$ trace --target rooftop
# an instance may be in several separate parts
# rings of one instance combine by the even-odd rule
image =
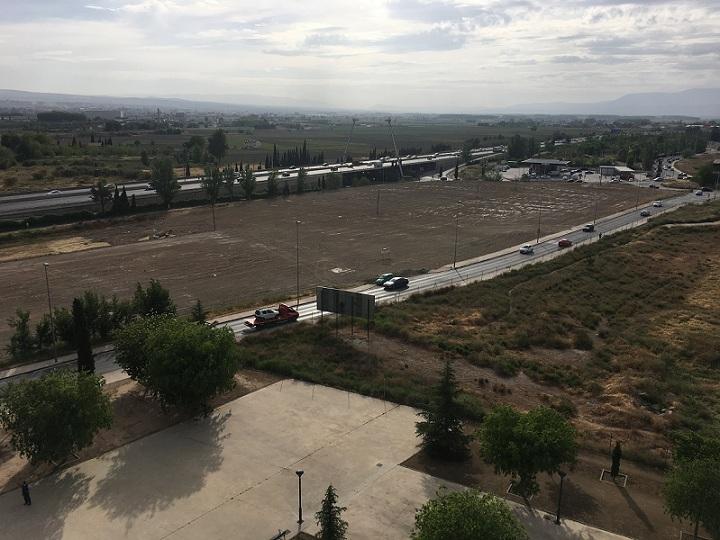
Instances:
[[[552,159],[529,158],[521,162],[524,164],[533,165],[561,165],[563,166],[568,165],[571,161],[567,161]]]

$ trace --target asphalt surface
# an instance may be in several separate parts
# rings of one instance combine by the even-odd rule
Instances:
[[[38,212],[63,211],[78,210],[98,205],[92,201],[89,188],[74,188],[59,191],[56,195],[49,192],[19,194],[0,197],[0,217],[11,218],[26,217]],[[346,173],[372,171],[391,168],[393,163],[364,162],[360,165],[344,164],[330,164],[326,166],[310,166],[304,168],[309,179],[333,173]],[[419,155],[413,158],[402,158],[402,166],[407,166],[456,160],[459,154],[455,151],[446,153]],[[129,196],[135,195],[136,200],[157,199],[157,195],[154,190],[148,188],[148,182],[131,182],[123,185]],[[199,178],[180,179],[181,193],[198,192],[203,189]],[[290,180],[297,177],[300,168],[278,170],[278,180]],[[267,182],[269,171],[257,171],[254,176],[259,183]],[[473,152],[473,157],[489,156],[493,155],[492,150],[481,149]]]
[[[374,295],[376,304],[399,302],[416,293],[452,286],[460,286],[490,278],[502,273],[530,264],[553,258],[574,247],[598,240],[600,234],[609,234],[644,224],[649,218],[639,216],[641,211],[648,210],[653,215],[687,204],[697,204],[710,200],[707,196],[700,197],[691,192],[663,200],[663,208],[654,208],[651,204],[641,205],[635,209],[596,220],[595,232],[589,233],[581,231],[583,223],[569,230],[543,238],[537,243],[533,238],[526,241],[534,247],[534,253],[529,255],[520,254],[518,246],[466,261],[457,262],[455,269],[451,265],[438,271],[418,276],[407,276],[411,282],[405,290],[389,291],[377,286],[362,286],[350,290]],[[0,372],[0,385],[21,379],[37,377],[47,370],[74,363],[73,356],[62,357],[56,365],[52,360]],[[114,362],[114,355],[111,347],[105,347],[96,357],[96,373],[105,376],[107,382],[114,382],[128,377]],[[232,329],[238,339],[257,331],[247,327],[244,322],[253,319],[253,311],[219,317],[218,324]],[[312,321],[321,318],[313,297],[302,299],[297,306],[301,321]],[[557,242],[562,238],[572,241],[572,248],[560,249]],[[296,301],[286,301],[288,305],[296,306]]]

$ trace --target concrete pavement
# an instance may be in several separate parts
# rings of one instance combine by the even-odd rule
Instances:
[[[328,483],[337,487],[341,504],[348,507],[349,539],[406,539],[414,523],[414,512],[446,482],[399,466],[418,449],[414,428],[416,410],[330,388],[285,380],[221,406],[209,418],[182,423],[46,478],[32,485],[33,506],[25,507],[18,489],[0,496],[0,539],[97,539],[266,539],[283,530],[298,531],[297,469],[304,469],[303,486],[304,531],[315,532],[314,517]],[[518,511],[534,540],[557,538],[581,538],[607,540],[620,538],[570,521],[560,529],[538,515]],[[569,536],[556,536],[567,529]]]

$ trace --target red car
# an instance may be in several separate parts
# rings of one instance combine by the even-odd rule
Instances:
[[[558,241],[558,248],[564,248],[571,247],[572,245],[572,241],[568,239],[564,238]]]

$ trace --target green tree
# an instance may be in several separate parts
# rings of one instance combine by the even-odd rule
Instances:
[[[162,287],[159,281],[152,279],[145,290],[140,283],[137,283],[133,301],[133,309],[136,314],[143,316],[164,315],[164,314],[175,315],[176,309],[168,290]]]
[[[459,163],[456,159],[456,162],[454,170],[454,179],[457,180],[459,176]]]
[[[278,193],[277,172],[272,170],[269,174],[267,181],[267,197],[275,197]]]
[[[528,536],[508,506],[501,499],[489,494],[482,494],[474,490],[465,490],[459,492],[441,493],[435,498],[429,501],[416,512],[414,530],[411,536],[412,540],[527,540]]]
[[[105,181],[105,180],[100,179],[92,186],[90,191],[92,199],[100,204],[102,213],[105,213],[105,203],[112,199],[112,192]]]
[[[247,167],[241,172],[239,181],[241,188],[243,191],[246,199],[250,200],[251,199],[256,187],[256,180],[254,175],[249,166],[245,166]]]
[[[542,471],[551,474],[558,472],[563,464],[569,464],[575,461],[577,450],[574,429],[561,414],[547,407],[538,407],[523,414],[507,406],[499,406],[486,417],[480,430],[481,454],[486,461],[494,465],[496,472],[520,477],[515,484],[516,492],[526,498],[540,490],[535,476]]]
[[[305,190],[305,184],[307,176],[307,173],[304,168],[300,168],[297,175],[296,186],[296,190],[297,194],[302,194]]]
[[[699,525],[703,525],[716,539],[720,533],[720,460],[716,457],[711,457],[677,461],[668,476],[664,488],[666,510],[673,519],[688,519],[694,524],[694,539],[698,538]]]
[[[0,391],[0,425],[11,434],[11,443],[14,449],[34,462],[62,463],[71,455],[90,445],[98,431],[111,426],[112,416],[109,397],[102,390],[104,382],[101,377],[85,372],[74,373],[68,370],[60,370],[47,373],[38,379],[28,379],[18,383],[11,383]]]
[[[701,186],[705,186],[709,187],[715,184],[720,173],[713,170],[713,163],[706,163],[699,167],[694,176],[695,181],[697,181]]]
[[[164,409],[169,406],[180,408],[194,414],[208,414],[211,409],[209,400],[234,386],[234,375],[239,366],[234,335],[229,328],[212,328],[207,325],[200,325],[184,319],[161,316],[135,320],[116,333],[116,351],[118,364],[133,378],[144,385],[153,397],[159,400]]]
[[[316,537],[322,540],[342,540],[346,539],[347,522],[342,519],[341,515],[347,508],[341,507],[337,504],[337,494],[333,486],[329,485],[326,491],[325,496],[321,504],[321,508],[315,515],[316,522],[320,529],[316,535]]]
[[[74,344],[76,348],[78,360],[78,370],[90,373],[94,373],[95,369],[95,365],[93,353],[91,345],[90,335],[84,302],[79,298],[74,298],[72,306],[72,310],[74,330],[75,337]]]
[[[205,323],[207,319],[207,313],[202,305],[201,301],[198,299],[191,310],[190,319],[192,322],[199,323]]]
[[[25,360],[31,355],[35,344],[31,333],[29,319],[30,321],[30,313],[17,308],[15,318],[8,319],[8,325],[15,330],[11,336],[9,345],[7,346],[7,350],[13,360]]]
[[[162,200],[165,205],[169,209],[172,201],[176,193],[182,188],[175,177],[172,162],[169,158],[163,158],[154,161],[152,164],[152,174],[150,182],[151,187],[155,190]]]
[[[460,419],[461,410],[457,400],[459,392],[452,367],[450,361],[446,361],[439,383],[434,389],[428,408],[418,414],[425,420],[416,423],[416,431],[422,440],[421,444],[424,450],[431,456],[451,460],[462,460],[468,458],[470,437],[465,434]]]
[[[282,193],[283,197],[287,198],[290,194],[290,191],[289,186],[287,180],[286,180],[283,185]]]
[[[142,165],[147,166],[151,165],[150,164],[150,160],[147,151],[143,149],[140,156],[141,161]]]
[[[8,169],[16,164],[15,155],[11,149],[4,146],[0,146],[0,170]]]
[[[621,445],[618,440],[612,452],[611,476],[613,479],[617,477],[620,471],[620,466],[622,455],[622,450]]]
[[[221,129],[217,129],[208,138],[208,152],[214,157],[217,164],[220,164],[225,156],[229,146],[228,146],[225,132]]]
[[[224,181],[222,173],[218,167],[206,167],[204,175],[201,180],[201,185],[209,199],[212,211],[213,231],[216,231],[215,205]]]
[[[472,157],[471,153],[473,146],[471,141],[466,141],[463,146],[461,153],[461,161],[464,163],[469,163]]]
[[[236,180],[235,177],[235,172],[231,166],[226,166],[223,170],[222,174],[225,188],[229,195],[232,202],[234,196],[234,188]]]

